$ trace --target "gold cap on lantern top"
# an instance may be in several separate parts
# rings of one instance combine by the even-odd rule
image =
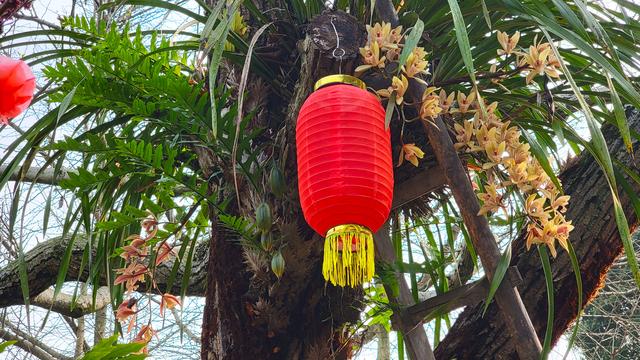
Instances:
[[[342,74],[336,74],[332,75],[329,75],[321,78],[316,82],[314,87],[314,91],[318,90],[318,89],[327,85],[340,83],[355,86],[360,88],[366,91],[366,85],[363,81],[356,77],[348,75]]]

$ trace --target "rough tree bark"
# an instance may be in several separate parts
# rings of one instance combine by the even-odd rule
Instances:
[[[50,303],[53,293],[46,289],[55,284],[59,268],[70,239],[58,237],[41,243],[25,254],[25,261],[27,268],[29,291],[34,305]],[[19,261],[13,261],[0,270],[0,308],[24,303],[19,280]],[[188,291],[188,295],[202,296],[204,292],[204,283],[206,275],[205,269],[207,258],[208,244],[202,243],[196,246]],[[83,267],[81,273],[81,261],[87,241],[83,236],[77,236],[73,244],[71,258],[66,276],[66,281],[87,281],[89,275],[87,266]],[[85,302],[80,301],[74,310],[63,310],[64,305],[58,302],[58,310],[68,316],[77,317],[85,313],[91,312],[91,299]],[[172,267],[172,261],[156,268],[155,281],[161,286],[167,283]],[[61,295],[57,299],[70,305],[71,303],[69,296]],[[180,284],[175,284],[170,292],[180,294]],[[177,275],[180,279],[185,271],[182,267]],[[101,285],[108,285],[103,277]],[[102,303],[103,296],[99,296],[98,302]],[[140,291],[145,291],[143,283]],[[92,253],[95,257],[95,247]],[[109,296],[107,291],[107,304]]]
[[[319,77],[337,72],[340,65],[345,73],[351,72],[360,47],[365,41],[365,29],[353,18],[340,11],[318,15],[308,26],[306,38],[298,42],[298,52],[300,56],[300,70],[297,83],[289,103],[289,109],[285,123],[288,162],[285,170],[292,202],[276,206],[286,206],[292,227],[285,236],[287,241],[282,253],[286,262],[285,272],[281,279],[272,282],[267,293],[257,291],[256,280],[250,278],[242,248],[222,235],[214,214],[210,214],[212,225],[205,309],[203,323],[201,359],[308,359],[347,358],[351,349],[341,331],[344,323],[357,321],[359,312],[357,299],[362,297],[361,289],[344,289],[326,285],[321,273],[322,251],[323,240],[312,232],[306,224],[298,205],[295,178],[295,122],[300,107],[313,88],[313,84]],[[340,42],[345,51],[342,64],[337,63],[331,54],[336,45],[336,38],[331,21],[340,35]],[[221,191],[211,185],[210,192]]]
[[[570,237],[576,252],[582,275],[584,300],[592,299],[603,285],[606,273],[613,262],[621,253],[623,248],[613,215],[613,206],[610,191],[604,175],[592,157],[585,153],[565,169],[560,175],[565,193],[572,196],[566,217],[573,221],[575,228]],[[445,338],[436,349],[436,359],[486,359],[517,359],[513,342],[504,330],[505,326],[496,306],[492,304],[483,318],[482,312],[483,302],[467,307],[457,320]],[[545,279],[539,258],[534,249],[527,251],[525,245],[526,235],[522,232],[513,244],[512,266],[517,266],[524,279],[523,285],[519,286],[525,305],[540,338],[545,337],[547,308]],[[555,315],[553,333],[554,344],[577,316],[577,288],[569,257],[565,251],[560,251],[558,257],[552,261],[555,297]],[[611,126],[604,126],[603,130],[612,156],[627,166],[637,170],[637,164],[626,151],[618,130]],[[637,219],[630,200],[620,188],[621,201],[632,230],[637,224]],[[627,115],[631,130],[640,131],[640,112],[630,111]],[[636,193],[640,190],[640,186],[627,178]],[[640,142],[633,143],[636,154],[640,148]]]

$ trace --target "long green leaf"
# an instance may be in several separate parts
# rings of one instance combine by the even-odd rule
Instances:
[[[481,0],[482,10],[485,21],[486,22],[489,29],[491,30],[492,28],[492,24],[491,19],[485,0]]]
[[[418,18],[410,33],[406,36],[405,43],[398,61],[398,73],[400,73],[402,68],[406,62],[409,56],[417,46],[422,36],[424,29],[424,22]]]
[[[532,136],[528,133],[526,129],[522,129],[521,134],[526,138],[527,142],[530,146],[532,152],[534,156],[538,161],[547,175],[548,175],[558,190],[562,191],[562,187],[559,180],[556,175],[548,160],[547,155],[543,148],[537,140]]]
[[[471,48],[464,19],[459,5],[457,0],[447,0],[450,8],[453,19],[456,37],[462,58],[468,73],[474,85],[476,82],[475,72]]]
[[[394,90],[391,94],[389,98],[386,106],[385,115],[385,129],[388,129],[390,125],[396,105],[396,91]]]
[[[6,349],[8,347],[17,343],[17,340],[10,340],[12,341],[7,341],[0,343],[0,353],[4,352]]]
[[[510,263],[512,251],[510,243],[501,256],[497,265],[492,279],[487,297],[485,300],[482,316],[484,317],[489,305],[491,302],[507,271]]]
[[[58,109],[58,113],[56,121],[56,123],[60,123],[59,122],[62,117],[66,112],[75,94],[77,89],[80,84],[77,84],[63,99]]]
[[[611,99],[613,104],[616,123],[621,135],[627,150],[627,152],[632,153],[633,151],[630,132],[628,123],[624,108],[620,98],[614,85],[609,74],[605,72],[606,77],[607,81],[611,94]]]
[[[578,294],[578,299],[577,314],[576,319],[572,333],[569,339],[566,351],[563,357],[563,360],[567,358],[574,343],[579,327],[582,314],[583,298],[583,289],[581,273],[580,266],[574,249],[571,243],[572,242],[568,242],[568,251],[576,281]]]
[[[486,107],[481,96],[480,90],[477,86],[475,71],[470,43],[464,19],[459,5],[458,0],[448,0],[449,5],[453,19],[456,36],[461,55],[467,71],[473,85],[473,89],[476,93],[477,98],[477,102],[483,115],[486,117]]]
[[[554,299],[553,276],[548,253],[545,246],[538,246],[538,251],[540,256],[545,278],[547,297],[547,322],[541,357],[543,359],[547,359],[551,346],[553,328],[554,312]]]
[[[218,114],[216,96],[215,92],[217,75],[225,45],[225,41],[229,35],[232,18],[234,13],[236,12],[241,1],[239,0],[234,0],[227,8],[227,18],[218,24],[218,29],[220,29],[220,37],[213,39],[207,39],[215,44],[213,52],[210,59],[209,73],[208,77],[210,98],[211,102],[211,124],[212,136],[216,139],[218,131]],[[214,33],[218,32],[217,29]],[[215,14],[210,15],[214,16]]]

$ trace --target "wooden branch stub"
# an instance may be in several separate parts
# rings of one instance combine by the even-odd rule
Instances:
[[[418,174],[400,183],[395,185],[393,197],[392,209],[395,209],[404,205],[429,193],[441,188],[446,184],[446,180],[440,166],[436,166],[425,170]]]
[[[9,181],[23,181],[51,185],[56,185],[59,181],[64,180],[69,178],[68,173],[71,170],[62,168],[59,173],[56,174],[53,168],[44,169],[37,167],[30,167],[24,171],[24,174],[21,174],[21,168],[16,169],[10,176]],[[8,165],[0,165],[0,173],[4,172],[8,169]]]
[[[518,266],[511,266],[507,269],[506,278],[509,282],[511,287],[516,287],[522,285],[524,281],[522,276],[517,267]]]
[[[486,298],[489,288],[489,283],[485,276],[483,278],[472,283],[461,286],[454,289],[441,295],[435,296],[412,306],[409,306],[400,312],[404,313],[403,319],[414,326],[429,321],[439,314],[444,314],[461,307],[478,303]]]
[[[476,304],[486,299],[490,287],[490,283],[485,276],[475,282],[460,286],[443,294],[432,297],[417,304],[407,307],[400,311],[399,317],[403,322],[409,326],[416,326],[423,323],[431,321],[436,316],[440,314],[445,314],[459,308]],[[510,266],[502,282],[508,282],[510,287],[515,287],[521,284],[523,280],[516,266]]]

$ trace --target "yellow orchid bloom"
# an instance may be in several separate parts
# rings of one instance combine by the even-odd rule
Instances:
[[[401,105],[403,102],[404,98],[403,98],[409,85],[408,80],[404,75],[401,75],[401,79],[395,76],[393,77],[391,86],[386,89],[377,90],[377,94],[383,97],[387,98],[391,97],[391,95],[395,90],[396,96],[395,100],[397,105]]]
[[[380,57],[380,48],[377,42],[374,42],[369,45],[359,49],[362,57],[365,64],[358,66],[355,70],[356,73],[361,73],[371,68],[377,67],[380,68],[384,68],[386,59],[385,56]]]
[[[546,221],[544,225],[542,235],[542,242],[548,246],[552,256],[555,258],[557,256],[557,252],[555,248],[556,232],[557,234],[557,227],[554,221]]]
[[[423,47],[415,47],[412,52],[418,59],[425,60],[428,53],[425,51]]]
[[[520,136],[521,134],[519,130],[515,127],[511,127],[508,122],[506,124],[505,122],[505,127],[502,131],[501,130],[502,138],[507,144],[510,148],[513,147],[517,147],[521,144],[519,140],[520,140]],[[528,152],[528,147],[527,150]]]
[[[392,43],[397,44],[402,40],[403,34],[402,35],[403,25],[402,27],[401,25],[397,27],[392,29],[389,34],[389,39]]]
[[[545,220],[548,219],[549,215],[545,210],[544,206],[546,199],[545,197],[540,197],[536,194],[531,194],[526,200],[525,204],[525,208],[529,216],[537,218],[541,218]]]
[[[565,212],[570,199],[569,195],[558,196],[555,200],[552,201],[551,206],[553,209],[561,212]]]
[[[503,207],[502,202],[503,195],[497,192],[496,184],[490,184],[485,186],[485,193],[478,193],[477,196],[483,203],[480,210],[477,215],[485,215],[490,212],[492,213],[498,210]]]
[[[509,181],[505,182],[504,185],[514,185],[518,187],[522,192],[527,192],[533,189],[529,184],[529,175],[527,171],[527,162],[516,163],[511,159],[507,158],[504,162],[506,166],[509,177]]]
[[[485,150],[490,160],[496,163],[502,162],[503,156],[505,152],[506,145],[505,141],[499,142],[495,140],[491,140],[485,144]]]
[[[509,35],[505,32],[497,31],[497,37],[499,42],[502,48],[497,50],[497,54],[500,56],[504,55],[508,56],[512,54],[514,51],[520,38],[520,34],[519,31],[516,31],[513,36],[509,37]]]
[[[563,215],[557,214],[553,221],[556,225],[555,230],[555,237],[563,248],[568,251],[568,246],[569,234],[574,228],[571,221],[566,221]]]
[[[560,66],[559,61],[552,53],[552,49],[548,43],[544,43],[530,46],[528,53],[521,53],[522,57],[520,62],[520,66],[528,66],[529,71],[526,77],[526,83],[529,84],[536,75],[542,75],[546,73],[549,77],[558,78],[560,75],[556,67]]]
[[[367,32],[368,32],[370,41],[378,43],[379,47],[389,49],[398,47],[397,43],[398,44],[402,38],[402,26],[392,29],[390,23],[383,22],[381,23],[375,23],[374,26],[366,25]]]
[[[420,74],[425,74],[425,75],[429,73],[427,69],[428,63],[423,57],[419,57],[415,52],[411,52],[408,57],[405,65],[403,65],[402,69],[409,78],[413,78]]]
[[[531,245],[543,243],[542,239],[542,235],[543,231],[538,225],[537,223],[529,223],[527,227],[527,235],[526,244],[527,250],[529,250],[531,246]]]
[[[512,159],[516,163],[527,163],[530,157],[530,145],[523,143],[517,143],[517,145],[508,147],[509,159]]]
[[[498,129],[494,127],[490,128],[486,125],[482,125],[476,132],[476,136],[478,144],[482,147],[485,147],[487,143],[492,141],[497,142],[498,138]]]
[[[404,144],[402,147],[399,159],[397,166],[399,167],[403,162],[404,160],[408,161],[416,167],[418,166],[419,159],[422,159],[424,156],[424,152],[418,147],[413,143],[408,144]]]
[[[428,87],[425,91],[422,96],[422,102],[420,110],[420,115],[421,119],[425,120],[432,119],[437,116],[443,111],[439,104],[440,100],[439,96],[434,93],[438,89],[434,87]]]
[[[454,129],[457,133],[456,137],[457,143],[453,145],[458,149],[468,147],[470,151],[476,148],[475,140],[473,142],[473,137],[475,133],[474,122],[469,120],[463,121],[463,125],[457,124],[459,123],[454,123]]]
[[[551,207],[555,212],[559,212],[561,213],[566,212],[566,207],[570,199],[570,195],[563,195],[559,196],[560,194],[559,190],[555,188],[549,189],[541,189],[542,194],[550,201]]]
[[[534,159],[530,159],[530,162],[527,169],[530,175],[530,181],[532,186],[538,189],[543,189],[552,186],[551,180],[542,167],[538,161]]]
[[[553,221],[544,220],[542,224],[542,229],[539,224],[535,222],[529,224],[527,229],[528,233],[526,243],[527,249],[530,249],[531,245],[536,244],[542,244],[546,245],[549,249],[552,256],[555,257],[557,256],[557,252],[555,248],[555,244],[557,228]]]
[[[441,89],[439,95],[439,102],[443,112],[447,113],[452,105],[455,97],[455,91],[450,93],[447,97],[447,95],[444,89]]]
[[[369,35],[372,42],[377,42],[381,44],[388,39],[391,29],[391,23],[381,22],[383,23],[375,23],[374,26],[366,25],[366,30]]]
[[[472,90],[468,96],[461,92],[458,92],[457,98],[458,108],[451,112],[458,112],[464,114],[470,111],[469,109],[473,104],[475,101],[476,95],[475,91]]]

